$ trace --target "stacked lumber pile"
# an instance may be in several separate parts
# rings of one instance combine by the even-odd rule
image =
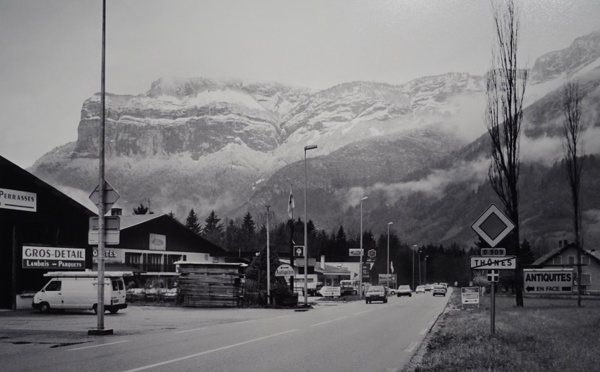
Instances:
[[[222,263],[197,263],[178,261],[180,275],[179,280],[179,287],[184,306],[193,307],[239,307],[243,305],[244,291],[244,277],[246,265],[235,263],[228,264]]]

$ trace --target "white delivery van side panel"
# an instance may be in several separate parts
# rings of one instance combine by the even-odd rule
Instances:
[[[33,307],[42,311],[49,311],[52,309],[73,309],[92,310],[96,306],[98,293],[97,282],[97,277],[92,275],[92,273],[75,273],[71,276],[67,273],[55,273],[57,276],[50,280],[34,297],[32,304]],[[105,278],[104,285],[104,300],[105,310],[115,313],[119,310],[127,307],[126,298],[126,292],[123,279],[113,275]]]

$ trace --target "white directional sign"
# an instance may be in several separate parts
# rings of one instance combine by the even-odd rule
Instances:
[[[341,295],[341,288],[336,286],[323,286],[319,291],[320,294],[324,297],[340,297]]]
[[[526,293],[531,294],[560,294],[571,293],[573,289],[573,281],[574,277],[572,268],[553,268],[551,269],[524,269],[524,288]]]
[[[494,269],[503,270],[514,270],[516,267],[516,256],[492,257],[471,256],[471,269],[484,270],[490,270]]]
[[[472,224],[472,229],[492,247],[493,247],[505,238],[515,227],[514,223],[506,216],[493,204]]]

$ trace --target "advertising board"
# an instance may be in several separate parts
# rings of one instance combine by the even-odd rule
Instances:
[[[320,294],[324,297],[340,297],[341,295],[341,288],[336,286],[323,286],[319,291]]]
[[[560,294],[571,293],[573,290],[573,284],[574,276],[572,268],[552,268],[548,269],[524,269],[523,271],[524,285],[525,293],[532,294]]]
[[[85,269],[85,249],[75,248],[49,247],[41,246],[23,246],[22,264],[22,268],[48,269],[73,270],[81,270]]]
[[[477,287],[465,287],[461,288],[461,302],[463,305],[468,304],[479,304],[479,288]]]

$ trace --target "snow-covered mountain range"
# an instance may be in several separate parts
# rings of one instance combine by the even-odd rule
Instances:
[[[469,216],[481,212],[475,207],[460,220],[444,218],[424,224],[422,213],[433,205],[443,206],[447,216],[467,207],[451,203],[463,193],[481,190],[486,181],[488,165],[484,117],[485,97],[483,77],[460,73],[450,73],[438,76],[423,77],[401,85],[367,82],[349,82],[319,91],[280,84],[194,78],[162,78],[152,83],[148,91],[138,95],[107,94],[106,147],[106,177],[122,196],[120,204],[126,211],[149,200],[154,212],[173,212],[182,219],[192,207],[202,217],[214,210],[222,218],[238,218],[248,211],[255,212],[269,203],[280,219],[285,218],[287,197],[290,187],[298,191],[304,188],[304,145],[313,144],[319,148],[308,153],[310,170],[309,192],[314,203],[310,218],[323,230],[356,225],[358,199],[367,192],[370,196],[365,227],[376,230],[380,221],[400,220],[404,238],[417,242],[468,241]],[[560,128],[562,117],[559,104],[561,88],[568,79],[579,79],[586,95],[583,102],[586,124],[586,154],[600,153],[600,99],[600,32],[575,39],[569,48],[542,56],[533,65],[527,90],[522,156],[524,163],[538,165],[547,171],[562,157]],[[36,162],[30,171],[92,208],[86,197],[97,183],[100,112],[100,96],[95,95],[84,102],[76,141],[54,149]],[[532,227],[531,236],[548,233]],[[297,203],[303,203],[297,192]]]

